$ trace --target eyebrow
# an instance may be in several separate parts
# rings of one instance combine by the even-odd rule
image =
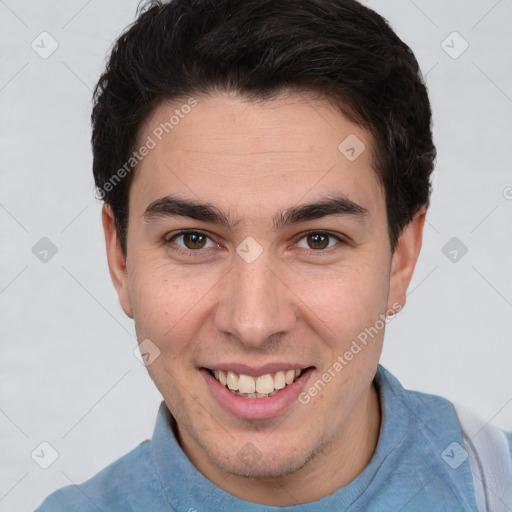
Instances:
[[[143,214],[144,220],[148,222],[162,218],[177,217],[186,217],[204,222],[218,224],[232,229],[241,221],[225,213],[215,206],[210,204],[171,196],[166,196],[152,202],[145,210]],[[338,196],[314,202],[291,207],[274,215],[272,223],[275,230],[280,229],[297,223],[319,219],[328,216],[347,216],[362,220],[369,214],[368,210],[343,196]]]

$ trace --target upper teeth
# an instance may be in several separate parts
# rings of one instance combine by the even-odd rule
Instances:
[[[287,385],[292,383],[301,373],[301,369],[292,369],[285,371],[281,371],[271,374],[267,374],[256,377],[243,374],[239,374],[231,371],[217,370],[214,371],[215,378],[223,385],[227,385],[230,390],[242,393],[257,393],[268,394],[283,388]]]

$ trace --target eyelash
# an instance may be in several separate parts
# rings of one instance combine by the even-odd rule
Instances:
[[[316,256],[320,256],[334,249],[339,245],[348,245],[348,241],[343,238],[327,231],[317,230],[314,230],[307,232],[300,235],[294,245],[311,235],[325,235],[336,240],[338,242],[335,246],[317,250],[311,249],[301,249],[307,251]],[[213,242],[212,238],[207,234],[201,231],[195,230],[184,230],[163,239],[164,245],[168,246],[178,238],[187,235],[195,234],[203,236]],[[176,245],[172,250],[180,254],[188,256],[201,256],[201,253],[205,253],[203,249],[198,249],[194,250],[190,249],[185,249]]]

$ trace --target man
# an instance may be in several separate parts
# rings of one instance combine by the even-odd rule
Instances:
[[[282,510],[449,511],[506,510],[510,505],[512,440],[505,433],[483,426],[485,444],[468,436],[462,414],[441,397],[407,391],[379,363],[386,324],[405,306],[406,292],[420,251],[435,154],[431,133],[431,110],[416,58],[379,15],[354,0],[179,0],[151,3],[118,41],[96,89],[93,122],[94,174],[99,196],[104,199],[103,222],[110,272],[124,311],[134,322],[149,373],[164,398],[153,437],[79,487],[67,487],[49,497],[39,511],[75,510],[133,511]],[[491,452],[499,475],[487,464]]]

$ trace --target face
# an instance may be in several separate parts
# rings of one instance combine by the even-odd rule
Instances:
[[[180,110],[180,104],[160,105],[142,127],[139,139],[142,145],[150,137],[157,143],[139,165],[130,189],[126,260],[121,252],[107,207],[103,213],[111,273],[125,313],[134,318],[139,342],[146,340],[158,355],[147,369],[176,420],[182,446],[196,465],[210,464],[234,476],[273,477],[293,473],[320,454],[351,428],[370,392],[382,347],[384,316],[402,307],[421,241],[421,218],[407,227],[394,255],[390,251],[384,194],[373,167],[371,135],[349,121],[328,102],[292,95],[253,105],[235,96],[220,95],[198,98],[194,108]],[[154,130],[170,119],[176,109],[187,113],[159,139]],[[371,327],[378,331],[363,344],[361,334]]]

